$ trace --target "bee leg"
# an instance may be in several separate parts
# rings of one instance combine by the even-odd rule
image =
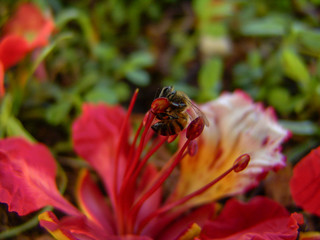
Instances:
[[[188,105],[186,103],[182,102],[177,103],[175,102],[171,102],[171,105],[175,107],[176,109],[180,109],[181,111],[185,109]]]
[[[168,136],[175,135],[176,133],[174,129],[170,127],[171,125],[167,123],[163,122],[158,122],[151,126],[151,127],[155,132],[163,136]]]
[[[174,114],[175,115],[171,115],[167,113],[158,113],[156,116],[157,119],[162,120],[171,120],[178,119],[178,116]]]

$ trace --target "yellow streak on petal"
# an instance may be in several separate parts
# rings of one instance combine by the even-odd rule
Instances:
[[[212,141],[205,139],[200,139],[204,141],[199,144],[198,154],[195,157],[187,156],[183,159],[181,166],[181,173],[177,188],[176,197],[179,198],[191,193],[199,189],[219,176],[232,167],[235,159],[243,153],[236,150],[226,156],[221,156],[222,159],[218,161],[214,161],[219,154],[217,151],[218,147],[213,147],[212,144],[206,144]],[[236,191],[238,186],[237,179],[241,173],[230,172],[230,174],[213,186],[207,191],[191,200],[186,204],[191,205],[197,205],[213,201],[226,196]]]
[[[75,240],[72,238],[70,238],[67,236],[59,229],[52,231],[47,228],[46,229],[55,239],[60,240]],[[44,212],[38,216],[39,220],[44,221],[51,222],[55,224],[56,224],[55,220],[52,218],[50,216],[48,212]]]
[[[192,240],[196,237],[200,235],[201,229],[199,225],[195,223],[193,223],[183,235],[179,237],[179,240]]]
[[[93,218],[92,216],[86,207],[86,206],[82,200],[82,198],[80,196],[80,190],[82,183],[84,180],[84,179],[88,173],[88,170],[86,169],[81,169],[81,170],[76,182],[76,191],[78,203],[78,205],[82,212],[91,220],[93,220]]]
[[[179,199],[199,189],[214,180],[233,166],[235,160],[241,155],[245,153],[250,154],[251,160],[249,164],[245,170],[238,173],[232,172],[205,192],[200,195],[195,197],[186,203],[189,207],[214,201],[224,197],[230,196],[244,192],[248,188],[258,184],[259,178],[265,171],[269,171],[275,166],[279,167],[284,166],[283,157],[279,151],[279,146],[288,134],[275,120],[271,111],[264,110],[259,104],[255,104],[241,93],[226,94],[216,100],[203,105],[201,109],[210,121],[210,125],[206,127],[198,139],[198,153],[194,156],[186,156],[181,163],[181,171],[179,180],[175,192],[174,199]]]

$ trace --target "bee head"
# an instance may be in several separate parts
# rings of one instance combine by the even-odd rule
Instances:
[[[161,91],[159,95],[159,97],[165,97],[169,98],[168,97],[176,92],[173,87],[174,86],[166,86],[168,87],[164,87]]]

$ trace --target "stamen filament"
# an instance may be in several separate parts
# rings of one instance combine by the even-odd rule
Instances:
[[[119,161],[120,151],[122,148],[122,144],[125,139],[125,133],[126,127],[128,124],[129,119],[133,109],[139,91],[140,90],[136,89],[130,102],[126,116],[121,127],[119,141],[117,146],[114,164],[114,170],[113,189],[115,198],[116,198],[114,202],[114,211],[117,212],[116,216],[118,216],[117,220],[118,232],[121,233],[124,231],[123,224],[123,212],[121,208],[121,198],[118,194],[118,185],[119,165]]]
[[[133,159],[133,155],[136,147],[137,140],[143,127],[143,122],[141,122],[138,128],[133,141],[130,147],[130,149],[128,159],[131,160]],[[125,173],[127,173],[129,168],[131,164],[131,163],[130,161],[126,167]]]
[[[125,130],[134,106],[139,91],[140,90],[136,89],[131,100],[125,119],[121,127],[120,136],[116,152],[115,159],[115,164],[114,185],[114,192],[116,197],[117,197],[118,190],[117,192],[118,185],[117,187],[118,178],[119,158],[120,152],[122,145],[121,145],[123,142],[126,136],[125,135]]]
[[[139,159],[145,145],[145,141],[147,134],[148,130],[149,130],[154,118],[154,114],[153,114],[149,112],[147,118],[147,122],[146,122],[144,130],[140,139],[139,145],[137,150],[134,154],[134,157],[130,164],[129,168],[124,177],[124,180],[121,185],[119,195],[118,214],[119,218],[123,220],[128,214],[127,213],[129,209],[129,207],[132,203],[135,190],[135,186],[133,186],[131,181],[130,180],[133,173],[136,167],[139,162]],[[119,224],[123,226],[121,226],[122,231],[126,231],[127,226],[124,226],[124,221],[120,220]]]
[[[241,167],[241,171],[244,170],[250,160],[250,156],[247,154],[243,154],[236,159],[234,165],[226,171],[212,181],[207,184],[199,189],[187,195],[176,201],[167,204],[162,207],[144,219],[140,224],[138,228],[138,232],[140,233],[147,224],[154,218],[176,207],[185,203],[191,199],[205,192],[206,191],[225,177],[231,172],[233,171],[238,172],[237,170]]]
[[[182,159],[183,154],[188,146],[191,140],[188,139],[184,144],[175,158],[171,165],[167,170],[163,172],[163,174],[159,176],[155,183],[151,186],[149,190],[140,197],[133,206],[131,212],[129,216],[129,222],[132,225],[135,221],[138,213],[143,204],[155,191],[159,189],[159,188],[172,172],[177,165],[179,164]],[[133,226],[129,227],[133,228]]]
[[[141,161],[139,164],[139,165],[135,170],[132,176],[131,180],[134,181],[138,176],[138,175],[145,164],[152,155],[167,141],[168,137],[163,137],[154,148],[149,151],[146,155]]]
[[[137,165],[142,152],[144,147],[144,144],[147,133],[150,128],[151,123],[153,122],[154,116],[153,114],[149,112],[149,114],[148,119],[146,124],[145,129],[142,134],[138,148],[137,152],[136,152],[133,160],[130,165],[130,167],[125,176],[125,178],[122,184],[120,192],[120,195],[124,192],[129,180],[135,169]]]

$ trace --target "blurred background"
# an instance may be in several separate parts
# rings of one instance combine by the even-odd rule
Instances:
[[[34,51],[16,65],[5,71],[5,81],[6,94],[1,100],[0,137],[19,135],[48,144],[56,155],[71,152],[70,127],[74,119],[81,111],[82,102],[102,102],[127,106],[135,88],[141,89],[133,112],[142,114],[147,111],[158,90],[165,86],[171,85],[187,94],[199,104],[215,99],[223,92],[241,89],[250,95],[254,100],[273,107],[282,125],[292,131],[292,137],[286,144],[284,151],[290,164],[294,164],[311,149],[320,145],[320,110],[320,32],[319,28],[320,8],[320,0],[183,0],[137,0],[133,1],[117,0],[68,0],[33,0],[32,2],[45,14],[53,19],[55,28],[47,45]],[[0,27],[2,28],[21,4],[29,1],[0,0]]]

